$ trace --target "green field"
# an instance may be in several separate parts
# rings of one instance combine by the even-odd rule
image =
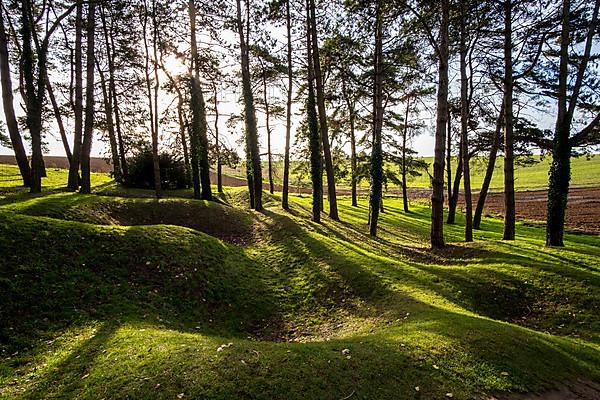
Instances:
[[[516,190],[540,189],[548,188],[548,173],[551,157],[547,156],[542,159],[537,155],[531,158],[539,162],[529,165],[516,165],[515,176],[515,186]],[[571,187],[577,187],[600,186],[600,155],[593,155],[589,159],[583,156],[572,159],[572,174]],[[474,157],[471,163],[471,178],[473,190],[478,191],[481,186],[487,166],[487,157]],[[503,188],[503,158],[499,157],[496,163],[495,170],[490,188],[497,191]],[[414,188],[430,188],[429,176],[422,170],[422,175],[417,177],[410,177],[408,186]],[[276,184],[282,184],[283,168],[283,162],[274,162],[274,180]],[[245,177],[243,168],[239,166],[236,170],[225,168],[226,173],[241,178]],[[292,162],[292,172],[290,181],[292,185],[296,185],[299,177],[293,171],[296,163]],[[346,188],[350,186],[350,181],[347,177],[338,181],[339,188]],[[300,180],[302,186],[310,187],[309,175]],[[266,183],[268,181],[267,164],[263,162],[263,175]],[[422,159],[431,165],[433,161],[433,157],[427,157]],[[456,169],[457,160],[453,157],[452,164],[452,172]],[[364,188],[368,188],[368,183],[365,179],[359,185]],[[398,170],[398,166],[388,165],[389,169]],[[388,189],[394,189],[391,185]]]
[[[217,204],[177,197],[153,201],[151,192],[124,192],[112,185],[112,196],[86,195],[58,191],[43,195],[5,193],[0,199],[0,369],[0,398],[149,399],[400,399],[486,398],[490,394],[542,391],[581,379],[600,381],[600,237],[566,234],[566,248],[545,248],[543,230],[518,223],[516,242],[501,241],[502,221],[486,218],[473,244],[462,243],[463,221],[446,228],[447,249],[439,251],[428,250],[429,207],[415,202],[409,215],[402,212],[400,200],[388,199],[377,240],[366,235],[367,204],[352,208],[347,197],[340,199],[340,221],[310,222],[310,198],[292,196],[290,214],[280,209],[279,198],[266,195],[265,213],[247,211],[245,188],[229,188]],[[105,190],[106,178],[95,176],[95,190]]]
[[[515,189],[520,190],[526,190],[545,189],[548,184],[548,173],[551,157],[545,157],[539,162],[529,165],[517,165],[515,173]],[[600,155],[593,155],[589,159],[584,156],[572,159],[571,187],[595,187],[600,186]],[[0,165],[0,191],[20,185],[18,167],[10,165]],[[43,178],[43,187],[50,189],[56,189],[66,186],[68,171],[59,169],[49,169],[47,178]],[[483,157],[475,157],[471,164],[472,171],[472,186],[474,191],[478,191],[481,186],[487,164],[487,159]],[[490,189],[495,191],[503,189],[503,167],[501,156],[497,161],[493,178]],[[420,176],[410,178],[408,186],[414,188],[430,188],[429,176],[424,173]],[[283,162],[274,162],[274,180],[276,184],[282,184],[283,168]],[[236,169],[224,168],[224,173],[234,177],[245,178],[245,173],[242,165]],[[292,173],[290,181],[292,185],[297,185],[299,181],[301,186],[310,187],[309,177],[298,180],[298,176]],[[95,181],[109,185],[110,179],[107,174],[95,174]],[[338,183],[338,188],[348,188],[350,184],[349,179],[341,179]],[[268,182],[267,164],[263,164],[263,173],[265,182]],[[368,187],[368,181],[361,181],[360,186],[364,188]],[[456,167],[456,159],[453,159],[452,163],[453,172]],[[432,158],[423,158],[428,163],[432,164]],[[388,189],[395,189],[391,185]],[[293,169],[295,163],[291,163]]]

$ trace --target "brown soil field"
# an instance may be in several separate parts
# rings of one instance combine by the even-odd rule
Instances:
[[[600,187],[593,188],[570,188],[566,217],[566,224],[568,231],[600,235]],[[533,191],[519,191],[515,193],[517,220],[530,222],[535,225],[545,226],[547,211],[547,190],[537,190]],[[488,193],[483,215],[502,216],[504,212],[504,194],[500,192]],[[429,197],[429,192],[421,190],[415,190],[410,192],[413,198],[425,199]],[[464,208],[464,200],[461,193],[459,200],[459,207]],[[474,209],[478,198],[477,193],[473,194],[473,207]]]

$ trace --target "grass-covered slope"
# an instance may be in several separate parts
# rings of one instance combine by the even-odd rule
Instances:
[[[164,206],[157,201],[60,194],[44,197],[6,198],[0,208],[0,321],[2,351],[0,355],[0,398],[218,398],[301,399],[446,398],[447,392],[462,400],[492,392],[541,390],[579,378],[600,380],[600,346],[600,241],[599,237],[568,235],[566,249],[545,249],[542,230],[519,225],[517,242],[501,242],[501,222],[487,219],[473,244],[461,244],[462,225],[447,228],[447,240],[455,243],[443,251],[431,252],[427,247],[429,213],[427,205],[413,205],[413,213],[404,214],[397,200],[386,201],[386,213],[382,216],[381,237],[373,240],[366,233],[366,204],[354,209],[345,198],[341,202],[341,223],[326,220],[320,226],[309,221],[309,198],[293,198],[291,214],[281,211],[274,200],[263,214],[232,208],[220,223],[225,231],[246,215],[252,227],[252,238],[244,247],[232,246],[192,229],[170,225],[132,226],[102,226],[113,211],[106,203],[128,202],[127,207],[145,214]],[[224,198],[234,204],[243,203],[243,191],[232,191]],[[188,200],[171,199],[168,208],[185,208]],[[168,213],[163,223],[182,222],[180,214],[173,222]],[[129,222],[112,219],[111,224]],[[227,207],[207,204],[198,207]]]

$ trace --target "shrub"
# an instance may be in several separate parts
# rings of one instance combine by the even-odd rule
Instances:
[[[124,184],[128,187],[147,189],[154,189],[154,180],[153,157],[151,149],[142,149],[128,160],[128,176]],[[159,160],[161,180],[161,186],[163,190],[170,189],[180,189],[189,187],[185,164],[183,160],[171,154],[165,152],[159,155]]]

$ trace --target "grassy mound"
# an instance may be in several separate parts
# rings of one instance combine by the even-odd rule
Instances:
[[[566,249],[549,249],[543,246],[543,230],[519,224],[517,242],[501,242],[501,221],[486,219],[473,244],[460,243],[463,221],[446,229],[446,240],[455,243],[436,253],[428,250],[429,207],[414,203],[412,213],[403,214],[400,201],[387,198],[378,239],[366,235],[367,206],[351,207],[348,199],[340,199],[341,223],[328,220],[316,225],[309,220],[310,199],[293,197],[291,214],[281,211],[273,199],[263,214],[243,211],[251,220],[255,240],[244,248],[234,247],[196,231],[174,226],[101,226],[57,219],[85,220],[102,198],[74,195],[55,195],[46,197],[17,199],[0,211],[0,250],[6,262],[0,264],[0,301],[4,350],[0,355],[0,395],[9,398],[242,398],[271,399],[412,398],[421,399],[485,397],[485,393],[504,391],[537,391],[580,378],[600,380],[600,317],[600,249],[598,236],[566,235]],[[236,189],[225,196],[233,204],[245,202],[244,193]],[[60,201],[82,203],[74,207],[52,206]],[[84,211],[85,219],[69,216]],[[56,217],[20,215],[15,212]]]
[[[165,224],[186,227],[214,236],[233,244],[242,244],[247,242],[251,239],[252,223],[252,216],[246,211],[213,202],[199,201],[177,198],[164,199],[116,197],[108,196],[84,196],[73,193],[60,193],[51,195],[34,197],[27,196],[19,201],[4,200],[7,204],[1,208],[33,216],[46,216],[54,218],[95,224],[128,226]]]
[[[8,212],[0,212],[0,252],[3,256],[0,279],[0,338],[7,352],[31,345],[30,339],[50,336],[74,323],[97,319],[120,320],[159,321],[170,327],[201,329],[224,329],[231,333],[251,331],[263,318],[271,317],[268,293],[254,263],[238,250],[202,233],[173,226],[133,227],[107,227],[45,218],[16,215]]]

